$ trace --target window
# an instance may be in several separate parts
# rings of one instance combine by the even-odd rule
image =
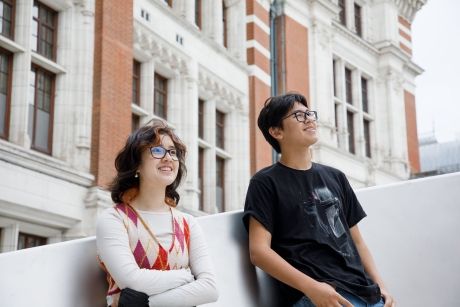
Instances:
[[[204,100],[200,99],[198,101],[198,134],[199,138],[204,139],[204,104],[205,104]]]
[[[364,132],[365,150],[365,156],[371,158],[371,154],[370,135],[370,121],[366,120],[364,120]]]
[[[155,72],[154,79],[154,114],[164,119],[167,119],[167,90],[168,80],[162,76],[156,73]]]
[[[35,247],[48,244],[47,243],[47,238],[29,234],[23,233],[20,232],[18,238],[18,245],[17,249],[19,250],[27,248]]]
[[[216,160],[216,203],[218,212],[222,212],[225,211],[225,195],[224,191],[225,165],[225,159],[221,158],[222,157],[217,157]]]
[[[336,76],[337,78],[336,73],[336,62],[337,61],[333,60],[333,89],[334,97],[337,97],[337,89]]]
[[[361,78],[361,85],[362,103],[362,107],[363,111],[367,113],[369,112],[368,107],[368,83],[366,79],[365,78]]]
[[[198,28],[201,29],[202,25],[202,1],[200,0],[195,0],[195,22]]]
[[[31,44],[32,50],[40,54],[49,59],[54,60],[55,58],[55,43],[57,19],[57,13],[53,10],[39,2],[35,0],[33,7],[32,35],[32,40]]]
[[[367,113],[369,112],[368,94],[368,83],[367,79],[363,78],[361,78],[361,85],[362,103],[362,107],[363,111]]]
[[[137,105],[140,105],[140,68],[141,64],[138,62],[134,60],[133,63],[133,67],[132,86],[132,102]]]
[[[225,5],[225,1],[222,1],[223,13],[222,11],[223,33],[223,45],[226,49],[228,46],[228,37],[227,33],[228,29],[227,20],[227,12],[228,10],[226,6]]]
[[[198,151],[198,156],[199,154],[198,161],[198,185],[200,190],[199,205],[199,210],[204,211],[204,153],[204,149],[200,147]]]
[[[352,72],[349,68],[345,68],[345,83],[346,101],[347,103],[351,104],[353,103],[352,90]]]
[[[345,0],[338,0],[338,5],[340,10],[339,15],[339,20],[342,25],[346,25],[346,15]]]
[[[335,119],[334,117],[335,121],[335,126],[337,133],[339,129],[339,116],[340,108],[340,104],[336,103],[335,106]]]
[[[11,77],[12,58],[10,53],[0,49],[0,138],[8,139],[10,103]]]
[[[225,115],[223,112],[217,111],[216,112],[216,146],[223,149],[224,147],[225,140],[224,139],[224,131],[225,119]]]
[[[362,11],[361,6],[355,3],[354,6],[354,16],[355,26],[355,30],[358,36],[362,36]]]
[[[14,0],[0,0],[0,34],[11,39],[13,39],[14,25]]]
[[[133,132],[139,128],[140,126],[140,116],[136,114],[133,113],[132,116],[132,132]]]
[[[50,155],[51,153],[53,118],[54,92],[54,80],[55,78],[53,74],[37,66],[32,66],[30,78],[30,94],[28,131],[32,141],[32,148]]]
[[[347,117],[348,137],[349,152],[354,154],[356,153],[355,148],[355,143],[354,124],[354,116],[353,112],[347,111]]]

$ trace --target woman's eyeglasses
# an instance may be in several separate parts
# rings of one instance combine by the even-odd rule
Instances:
[[[150,152],[153,158],[159,159],[163,159],[166,155],[167,152],[170,156],[172,160],[177,161],[179,160],[179,152],[175,149],[165,149],[164,147],[160,146],[153,146],[155,147],[150,147]]]

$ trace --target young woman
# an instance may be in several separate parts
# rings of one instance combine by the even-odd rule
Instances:
[[[96,233],[98,253],[102,266],[106,271],[109,284],[107,302],[110,307],[145,306],[192,306],[216,301],[218,295],[210,257],[201,228],[193,217],[175,209],[180,197],[176,190],[185,174],[185,146],[169,127],[162,122],[156,121],[133,132],[129,137],[124,148],[120,151],[115,161],[117,173],[110,187],[111,196],[115,206],[104,211],[98,219]]]

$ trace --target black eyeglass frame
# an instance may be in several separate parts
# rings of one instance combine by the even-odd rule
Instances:
[[[304,111],[298,110],[294,112],[287,115],[280,120],[283,120],[294,115],[294,116],[298,122],[306,123],[305,122],[310,118],[310,120],[317,121],[318,119],[317,111],[310,111],[312,110]]]
[[[150,152],[152,157],[156,159],[163,159],[166,155],[166,153],[168,153],[173,161],[178,161],[180,157],[180,151],[174,148],[170,149],[167,149],[162,146],[153,146],[148,148]],[[163,151],[163,156],[161,157],[156,157],[153,152],[154,147],[155,148],[161,148]]]

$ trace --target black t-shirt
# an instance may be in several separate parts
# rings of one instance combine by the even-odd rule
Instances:
[[[272,235],[272,249],[294,267],[317,281],[325,282],[354,294],[369,303],[377,303],[380,299],[380,289],[365,272],[360,258],[351,236],[349,229],[358,223],[366,215],[344,174],[338,170],[321,164],[313,163],[309,170],[296,170],[278,163],[257,172],[251,179],[247,193],[243,221],[248,230],[250,215],[259,221]],[[299,291],[283,284],[281,288],[284,303],[290,306],[304,294]]]

